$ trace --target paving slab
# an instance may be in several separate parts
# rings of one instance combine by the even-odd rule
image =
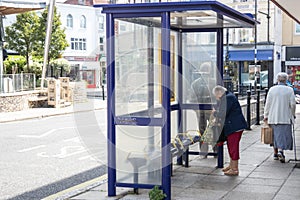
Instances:
[[[267,195],[263,193],[248,192],[242,191],[233,191],[229,193],[224,197],[221,199],[228,200],[273,200],[274,196],[274,194],[267,194]]]
[[[210,200],[214,200],[219,199],[225,195],[226,193],[226,191],[220,190],[216,191],[216,190],[203,189],[199,188],[198,189],[192,188],[188,188],[183,192],[178,195],[179,196],[174,197],[174,200]]]

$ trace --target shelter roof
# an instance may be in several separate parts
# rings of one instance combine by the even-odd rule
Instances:
[[[36,10],[45,8],[46,6],[46,2],[44,1],[34,0],[36,1],[28,0],[0,0],[0,15],[6,15],[22,13],[24,12]]]
[[[142,18],[144,17],[144,21],[146,20],[154,24],[156,23],[159,25],[161,21],[160,17],[162,12],[170,12],[171,20],[171,29],[184,29],[215,28],[236,28],[245,27],[251,28],[255,26],[256,21],[252,18],[233,9],[217,1],[211,0],[206,0],[200,1],[186,2],[176,2],[154,3],[125,4],[112,4],[104,5],[102,4],[94,5],[94,7],[102,7],[102,13],[108,13],[112,14],[116,18],[128,18],[133,18],[137,17]],[[135,21],[136,24],[140,22]]]

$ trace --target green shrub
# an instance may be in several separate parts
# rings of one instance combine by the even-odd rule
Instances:
[[[150,200],[163,200],[166,196],[167,198],[166,194],[164,194],[162,190],[160,190],[158,186],[156,186],[149,192],[149,196]]]

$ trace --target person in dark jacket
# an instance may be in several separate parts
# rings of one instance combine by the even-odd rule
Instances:
[[[247,125],[246,121],[242,113],[241,107],[239,102],[235,95],[227,91],[227,89],[223,87],[218,85],[218,86],[214,87],[213,92],[217,100],[217,110],[213,110],[213,114],[216,118],[223,128],[222,132],[227,141],[228,151],[230,158],[230,163],[228,167],[223,168],[224,175],[235,176],[239,174],[238,166],[239,154],[239,143],[243,132]]]
[[[211,104],[212,102],[212,96],[211,92],[213,87],[216,85],[214,80],[212,80],[210,76],[211,65],[209,62],[205,62],[201,64],[201,65],[198,72],[199,74],[198,78],[192,82],[191,87],[192,91],[191,92],[191,98],[190,102],[192,103],[199,104]],[[195,110],[195,111],[197,115],[198,123],[198,127],[201,134],[203,134],[207,128],[207,122],[208,122],[210,118],[211,112],[210,110]],[[201,152],[205,159],[207,156],[210,143],[204,141],[199,143]],[[217,150],[213,147],[214,152]]]

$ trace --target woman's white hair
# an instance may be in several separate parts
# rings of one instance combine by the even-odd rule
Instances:
[[[288,74],[284,72],[279,72],[277,75],[277,81],[282,83],[286,83],[286,82],[288,78]]]
[[[212,91],[213,94],[219,93],[224,94],[227,90],[225,87],[218,85],[214,87]]]

